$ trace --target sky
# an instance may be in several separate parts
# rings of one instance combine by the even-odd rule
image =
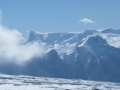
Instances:
[[[33,31],[46,32],[77,32],[82,30],[101,29],[107,28],[120,29],[120,0],[0,0],[0,23],[4,26],[10,29],[14,29],[19,31],[23,36],[26,39],[28,39],[29,33],[32,29]]]

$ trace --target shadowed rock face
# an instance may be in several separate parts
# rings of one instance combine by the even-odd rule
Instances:
[[[58,54],[54,49],[44,55],[42,58],[37,57],[32,59],[33,60],[28,61],[25,65],[21,66],[11,63],[7,63],[3,65],[0,65],[0,72],[2,73],[9,74],[13,74],[20,75],[18,74],[28,75],[37,76],[52,77],[59,78],[57,77],[65,78],[69,78],[69,77],[68,73],[70,72],[69,68],[70,69],[69,65],[68,65],[62,61],[58,55]]]

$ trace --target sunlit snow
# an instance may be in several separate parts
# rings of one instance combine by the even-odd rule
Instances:
[[[54,78],[40,77],[36,77],[24,75],[14,76],[16,75],[8,75],[0,74],[0,90],[92,90],[92,88],[96,88],[102,90],[120,90],[120,83],[105,82],[91,81],[84,80],[78,79],[68,79]]]

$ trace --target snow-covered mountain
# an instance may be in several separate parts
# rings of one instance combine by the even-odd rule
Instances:
[[[78,32],[58,33],[40,33],[33,31],[31,31],[27,43],[31,43],[35,42],[40,44],[39,45],[44,51],[42,57],[34,57],[30,60],[25,63],[25,65],[21,66],[14,64],[10,62],[2,65],[1,63],[0,67],[0,71],[1,73],[10,74],[15,74],[19,75],[20,74],[36,76],[52,77],[59,78],[68,78],[79,79],[96,80],[103,81],[120,82],[120,65],[119,67],[120,61],[120,38],[119,40],[120,34],[120,30],[106,29],[102,30],[89,30]]]
[[[78,75],[79,79],[81,77],[86,79],[95,80],[101,80],[119,82],[120,80],[119,75],[120,77],[120,65],[119,67],[120,61],[120,49],[114,47],[109,45],[106,41],[106,40],[99,36],[89,36],[76,45],[76,46],[73,51],[69,54],[64,56],[64,61],[69,64],[73,67],[73,71],[78,71],[74,74],[76,75],[76,73],[80,75]],[[81,75],[82,75],[83,76],[79,76]]]
[[[63,55],[68,53],[74,48],[77,43],[81,41],[81,40],[89,35],[93,34],[94,33],[99,31],[93,30],[87,30],[83,32],[76,32],[60,33],[40,33],[32,31],[30,33],[29,38],[27,42],[33,42],[38,41],[39,43],[43,43],[45,44],[47,48],[54,49],[57,51],[61,58],[62,56],[63,58]]]
[[[31,30],[30,35],[28,41],[28,42],[32,42],[37,41],[40,43],[45,43],[46,47],[50,48],[51,49],[55,49],[58,53],[58,54],[61,58],[62,61],[67,64],[70,68],[69,76],[67,77],[74,78],[79,78],[95,80],[110,81],[120,82],[120,77],[119,79],[120,72],[119,74],[120,68],[119,66],[120,62],[120,48],[119,50],[120,44],[120,39],[119,41],[120,34],[120,30],[115,30],[111,28],[110,29],[96,30],[89,30],[78,32],[60,33],[40,33],[32,31]]]
[[[120,30],[115,30],[111,28],[110,29],[94,30],[87,30],[79,32],[75,32],[59,33],[41,33],[33,31],[31,31],[27,42],[33,42],[38,41],[40,43],[44,43],[44,45],[45,45],[47,49],[55,49],[57,51],[61,58],[66,54],[70,53],[77,43],[78,43],[83,39],[90,35],[98,35],[105,39],[108,43],[109,44],[112,46],[119,48],[120,46]]]

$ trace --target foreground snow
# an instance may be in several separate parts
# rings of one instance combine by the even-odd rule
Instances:
[[[8,75],[0,74],[0,90],[68,90],[66,89],[74,90],[93,90],[91,89],[95,87],[101,90],[120,90],[120,83],[103,82],[90,81],[78,79],[69,79],[53,78],[40,77],[26,76],[22,75],[18,76],[12,75]]]

